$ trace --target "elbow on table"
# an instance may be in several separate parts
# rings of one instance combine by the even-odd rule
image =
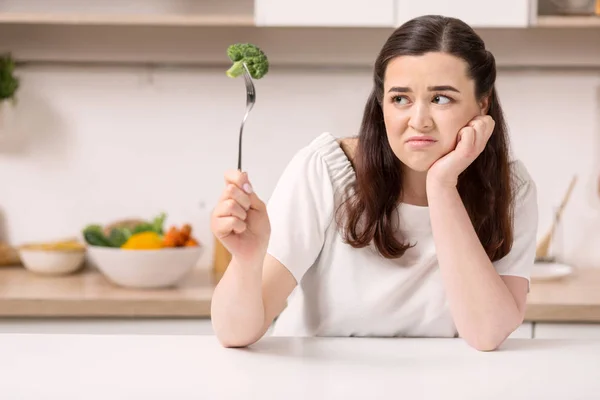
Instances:
[[[234,340],[222,339],[218,337],[217,337],[221,345],[225,348],[244,348],[249,346],[253,344],[255,341],[244,341]]]
[[[488,352],[497,350],[505,341],[517,328],[522,322],[521,318],[518,323],[512,324],[507,328],[503,329],[496,327],[492,327],[488,329],[477,329],[469,335],[465,335],[463,338],[470,346],[479,351]]]
[[[217,333],[216,336],[219,342],[223,347],[228,348],[244,348],[249,346],[253,344],[259,340],[261,336],[255,337],[257,336],[245,336],[225,335]]]
[[[266,330],[257,331],[255,330],[240,329],[231,329],[231,327],[220,327],[216,324],[213,323],[213,328],[216,338],[223,347],[228,348],[242,348],[250,346],[262,338]]]
[[[267,330],[255,321],[252,324],[252,321],[232,321],[227,318],[220,318],[215,312],[211,319],[212,326],[214,335],[222,346],[226,348],[241,348],[250,346],[262,338]]]
[[[484,352],[489,352],[497,350],[504,341],[506,339],[501,339],[494,337],[487,337],[480,335],[481,336],[469,339],[464,340],[473,348],[479,351]]]

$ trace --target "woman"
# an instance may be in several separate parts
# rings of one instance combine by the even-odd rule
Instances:
[[[212,324],[221,343],[228,347],[248,346],[261,338],[278,315],[272,334],[291,336],[371,336],[462,337],[469,345],[484,352],[496,349],[523,321],[529,284],[529,272],[534,260],[537,225],[537,198],[535,185],[520,161],[510,161],[506,127],[495,87],[496,62],[478,35],[460,20],[438,16],[424,16],[405,23],[388,38],[375,62],[373,90],[367,102],[358,138],[336,139],[325,132],[297,153],[283,173],[266,207],[252,190],[247,174],[237,171],[226,173],[226,188],[212,215],[211,228],[234,257],[215,291],[212,304]]]

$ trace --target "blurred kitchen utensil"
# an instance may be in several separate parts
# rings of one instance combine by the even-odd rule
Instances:
[[[552,3],[557,7],[557,11],[561,14],[570,15],[590,15],[594,14],[596,0],[551,0]]]
[[[574,176],[571,181],[571,182],[559,207],[555,213],[554,219],[552,225],[550,229],[538,244],[536,251],[536,259],[544,259],[548,257],[548,252],[555,230],[560,219],[563,211],[571,195],[573,189],[577,180],[577,176]]]
[[[0,242],[0,266],[7,266],[20,265],[21,263],[17,250],[11,246],[6,243]]]
[[[214,281],[217,282],[222,278],[228,266],[232,259],[232,255],[225,247],[220,240],[215,237],[214,242],[215,244],[213,256],[213,267],[212,272]]]
[[[246,64],[243,62],[244,72],[244,77],[246,89],[247,98],[246,107],[246,111],[241,124],[239,135],[238,161],[238,171],[242,169],[241,163],[242,153],[242,135],[245,122],[249,114],[255,103],[256,98],[255,89],[252,78]]]

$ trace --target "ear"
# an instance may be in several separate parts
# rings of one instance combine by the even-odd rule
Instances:
[[[487,114],[489,110],[491,95],[487,94],[489,95],[484,95],[478,104],[479,104],[480,111],[481,115],[487,115]]]

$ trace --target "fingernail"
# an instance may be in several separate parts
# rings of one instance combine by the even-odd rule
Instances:
[[[253,191],[252,186],[248,183],[244,183],[243,186],[244,191],[249,194],[251,194]]]

